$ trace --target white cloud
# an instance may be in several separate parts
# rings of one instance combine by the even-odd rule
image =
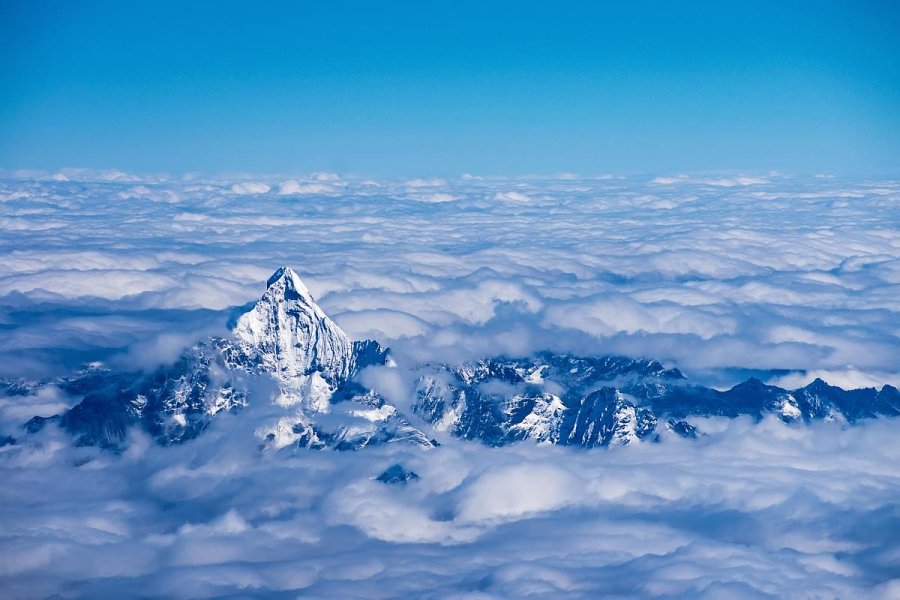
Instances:
[[[301,183],[296,180],[290,180],[280,183],[278,190],[278,195],[293,195],[316,194],[327,194],[334,193],[338,188],[326,183]]]
[[[651,180],[651,184],[660,185],[668,185],[685,182],[689,180],[689,177],[685,175],[679,175],[674,177],[668,176],[664,176],[656,177]]]
[[[892,317],[900,307],[900,268],[893,230],[900,193],[895,182],[741,176],[770,182],[764,189],[697,185],[703,178],[673,177],[669,185],[626,179],[493,178],[456,180],[360,181],[324,174],[283,182],[275,191],[310,194],[309,202],[286,204],[274,194],[260,194],[250,206],[222,190],[255,184],[247,177],[235,182],[153,178],[112,183],[82,173],[78,182],[25,179],[0,180],[5,213],[0,226],[11,242],[0,270],[0,293],[8,299],[19,293],[72,311],[98,299],[115,304],[115,309],[222,309],[252,300],[273,265],[294,264],[314,283],[321,281],[324,304],[336,313],[394,314],[395,336],[356,317],[353,326],[419,352],[436,351],[434,340],[472,340],[471,349],[501,338],[496,310],[537,346],[553,342],[570,349],[589,347],[575,333],[588,334],[607,348],[688,364],[695,371],[725,366],[782,367],[840,372],[853,368],[870,377],[895,376],[900,335]],[[21,360],[46,361],[20,347]],[[529,201],[495,201],[522,193]],[[553,334],[559,326],[571,330],[564,338]],[[25,322],[18,326],[40,333]]]
[[[429,323],[406,312],[383,309],[373,309],[353,312],[346,312],[335,314],[333,318],[337,321],[341,328],[355,339],[375,339],[389,341],[397,340],[401,338],[425,335],[430,329]]]
[[[119,270],[111,267],[106,270],[93,269],[87,270],[48,270],[33,274],[24,274],[7,277],[0,281],[0,295],[15,292],[47,297],[56,296],[71,298],[101,298],[111,300],[117,300],[151,291],[159,291],[173,288],[174,283],[170,276],[159,273],[150,273],[142,271]]]
[[[491,471],[479,477],[467,486],[459,504],[457,519],[462,522],[472,522],[506,520],[518,520],[531,514],[555,510],[576,502],[585,492],[585,481],[561,466],[523,462]]]
[[[498,192],[494,195],[494,199],[498,201],[517,202],[528,202],[532,199],[528,196],[520,192],[512,191],[506,192]]]
[[[434,192],[436,193],[424,194],[419,194],[411,195],[410,198],[419,201],[429,203],[436,203],[451,202],[459,199],[458,197],[446,192]]]
[[[745,175],[730,177],[707,177],[693,178],[687,175],[678,175],[676,176],[663,176],[653,178],[650,183],[654,185],[663,185],[684,184],[688,183],[720,187],[728,187],[757,185],[769,183],[770,179],[766,177]]]
[[[598,354],[617,352],[666,360],[698,380],[726,381],[732,369],[760,369],[764,378],[791,387],[819,377],[846,388],[899,382],[900,255],[896,241],[900,187],[896,182],[744,175],[647,178],[474,178],[371,181],[320,174],[282,182],[273,194],[266,183],[136,176],[66,170],[61,178],[38,172],[1,180],[0,374],[40,377],[70,370],[88,359],[146,366],[173,358],[179,346],[223,329],[236,308],[258,297],[271,270],[286,263],[298,270],[321,305],[350,333],[389,342],[400,365],[546,349]],[[526,445],[496,450],[452,439],[426,456],[393,447],[355,453],[259,454],[252,433],[259,416],[251,410],[234,418],[223,416],[205,436],[183,447],[161,448],[137,433],[121,457],[79,447],[50,426],[35,441],[0,448],[0,540],[9,558],[0,565],[0,581],[7,596],[124,596],[136,589],[156,597],[300,594],[337,597],[446,596],[476,592],[495,597],[538,595],[649,597],[891,597],[897,545],[898,448],[893,421],[789,427],[777,422],[698,421],[709,436],[691,443],[672,438],[619,450],[583,452]],[[78,400],[46,386],[39,395],[0,397],[0,434],[21,437],[19,425],[32,414],[53,415]],[[398,406],[408,406],[408,373],[402,368],[368,373],[364,382],[384,389]],[[399,489],[371,480],[396,461],[418,472],[422,479]],[[303,202],[288,202],[277,194],[308,194]]]
[[[405,185],[409,188],[438,187],[442,187],[448,185],[448,180],[441,178],[418,178],[405,181]]]
[[[577,597],[618,596],[662,597],[726,594],[730,597],[786,596],[872,597],[892,591],[890,565],[898,547],[893,512],[898,487],[893,424],[876,420],[851,429],[834,422],[796,428],[773,420],[754,425],[741,420],[703,424],[710,436],[696,443],[673,438],[622,449],[585,451],[528,445],[495,449],[455,440],[426,454],[396,446],[353,453],[301,452],[299,456],[261,454],[250,444],[235,444],[252,414],[218,420],[209,434],[186,446],[161,448],[138,437],[121,457],[61,443],[52,428],[41,434],[39,445],[7,446],[0,454],[0,469],[5,481],[0,539],[10,554],[0,573],[8,597],[62,594],[99,596],[124,595],[138,587],[147,595],[190,598],[242,594],[264,595],[286,591],[314,596],[379,597],[390,594],[449,596],[467,591],[476,582],[482,592],[494,597],[521,597],[536,591]],[[383,485],[372,478],[397,461],[420,473],[421,480],[399,487]]]
[[[740,176],[736,177],[727,177],[715,178],[697,179],[698,184],[726,187],[757,185],[764,184],[769,182],[768,178],[761,177]]]
[[[243,182],[232,184],[229,189],[233,194],[246,195],[265,194],[269,192],[271,188],[268,184],[260,182]]]
[[[879,389],[886,383],[900,388],[900,377],[895,373],[867,373],[854,368],[850,367],[842,370],[815,370],[792,373],[774,378],[768,383],[788,389],[793,389],[805,386],[817,378],[823,380],[828,384],[846,389],[875,388]]]

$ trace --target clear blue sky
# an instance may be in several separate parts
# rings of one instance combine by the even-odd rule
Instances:
[[[325,169],[379,176],[540,173],[670,172],[723,169],[882,174],[900,173],[900,3],[848,0],[841,2],[789,1],[475,2],[455,0],[444,2],[60,2],[0,0],[0,168],[112,167],[143,172],[226,171],[297,172]]]

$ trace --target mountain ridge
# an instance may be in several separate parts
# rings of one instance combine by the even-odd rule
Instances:
[[[53,422],[73,435],[76,443],[120,450],[131,427],[141,428],[160,444],[179,444],[199,436],[221,414],[238,414],[254,401],[278,406],[277,416],[254,431],[264,448],[358,449],[373,444],[404,442],[430,449],[438,444],[377,391],[359,384],[356,376],[366,367],[393,367],[389,351],[374,340],[353,340],[324,313],[294,270],[282,266],[269,277],[261,298],[235,319],[230,337],[212,337],[186,349],[178,359],[151,372],[115,372],[94,364],[71,377],[32,385],[22,381],[0,382],[0,388],[8,394],[27,394],[42,385],[55,385],[82,400],[60,415],[36,416],[24,425],[25,434],[35,433]],[[525,358],[490,357],[455,365],[428,364],[418,367],[412,411],[437,431],[495,446],[529,440],[536,443],[586,447],[617,446],[658,439],[664,431],[690,439],[702,434],[687,419],[713,416],[762,418],[771,413],[787,423],[809,423],[816,420],[843,420],[851,424],[861,419],[900,415],[900,392],[892,386],[847,391],[818,379],[801,388],[788,390],[751,378],[724,392],[690,382],[681,371],[652,360],[611,355],[589,356],[541,352]]]

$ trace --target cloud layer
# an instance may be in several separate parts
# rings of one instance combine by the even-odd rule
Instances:
[[[835,383],[849,379],[898,383],[898,337],[900,182],[766,176],[623,178],[557,178],[372,181],[321,173],[302,179],[142,179],[122,173],[70,171],[41,178],[10,178],[0,181],[3,263],[0,267],[0,321],[7,329],[2,353],[16,353],[18,365],[3,360],[5,373],[31,361],[37,370],[51,349],[76,349],[66,369],[89,347],[106,356],[167,333],[223,321],[220,314],[255,299],[267,275],[279,264],[293,265],[326,310],[354,336],[374,336],[415,357],[475,356],[496,349],[517,354],[548,347],[586,352],[618,352],[672,361],[697,378],[728,369],[787,369],[829,375]]]
[[[208,434],[185,446],[164,449],[138,437],[122,457],[71,447],[52,430],[42,434],[40,446],[7,446],[0,454],[4,479],[0,538],[5,552],[0,577],[10,598],[63,594],[78,597],[140,596],[188,598],[289,592],[318,597],[596,597],[806,598],[827,597],[897,597],[900,520],[895,504],[900,481],[894,422],[878,421],[848,429],[832,422],[793,428],[773,419],[756,425],[743,421],[705,423],[712,435],[696,443],[673,438],[614,450],[581,451],[526,445],[494,450],[463,441],[425,452],[390,447],[354,453],[303,451],[291,456],[255,452],[249,430],[252,414],[220,420]],[[406,486],[388,486],[372,478],[398,460],[422,476]]]
[[[238,308],[258,298],[268,275],[282,263],[294,267],[325,310],[354,337],[373,336],[393,347],[400,371],[367,374],[401,407],[408,401],[402,365],[549,349],[595,354],[620,353],[666,360],[699,382],[726,385],[752,372],[791,387],[819,377],[846,387],[900,382],[900,234],[900,182],[750,175],[501,179],[486,177],[376,181],[320,173],[305,177],[138,177],[124,173],[72,170],[54,174],[9,174],[0,181],[0,375],[38,378],[65,372],[90,359],[140,369],[171,360],[193,340],[223,332]],[[258,452],[252,432],[259,416],[252,411],[217,420],[210,433],[182,447],[158,448],[136,433],[122,457],[78,447],[51,426],[30,442],[1,446],[0,582],[9,595],[200,597],[273,594],[343,597],[598,597],[896,597],[900,592],[899,446],[891,420],[847,428],[833,422],[795,428],[778,422],[708,421],[700,427],[711,435],[693,443],[670,438],[617,450],[580,451],[524,445],[497,450],[455,440],[427,453],[390,447],[349,454],[310,451],[291,456]],[[50,386],[35,395],[0,397],[0,434],[14,433],[29,416],[54,414],[76,401]],[[404,487],[389,487],[372,479],[397,461],[422,477]]]

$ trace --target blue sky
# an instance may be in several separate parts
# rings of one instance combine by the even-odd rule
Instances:
[[[586,451],[523,442],[498,449],[414,422],[442,445],[426,452],[407,444],[374,444],[358,452],[274,450],[264,437],[306,421],[329,428],[351,409],[360,421],[411,413],[422,366],[545,352],[657,359],[697,383],[725,389],[751,376],[792,391],[817,379],[846,388],[900,386],[900,34],[900,2],[552,2],[340,3],[264,3],[0,1],[0,557],[2,597],[177,598],[244,596],[367,598],[472,595],[495,598],[900,598],[900,435],[900,417],[790,424],[791,396],[763,420],[690,417],[703,436],[685,441],[658,422],[660,440]],[[61,379],[96,361],[118,372],[153,371],[209,337],[229,338],[235,318],[264,293],[266,279],[282,264],[294,268],[321,307],[352,340],[375,339],[390,349],[396,368],[366,370],[357,383],[385,395],[385,406],[329,401],[318,385],[259,369],[233,375],[252,386],[250,405],[236,415],[222,409],[200,438],[163,447],[141,428],[131,428],[121,454],[86,446],[52,422],[33,435],[22,428],[31,418],[64,414],[85,396]],[[533,391],[564,393],[549,374],[542,385],[481,387],[526,408]],[[165,429],[191,417],[177,401],[170,413],[144,411],[144,423]],[[421,476],[407,486],[385,486],[374,478],[395,463]],[[560,408],[541,395],[530,414],[551,433]],[[304,389],[312,396],[290,406],[273,403],[281,392]],[[115,403],[112,384],[94,397]],[[209,390],[231,375],[213,370]],[[128,415],[141,401],[122,393]],[[177,389],[176,371],[167,372],[165,389]]]
[[[2,0],[0,14],[0,167],[8,169],[77,166],[151,172],[305,172],[322,169],[381,176],[578,172],[583,173],[724,170],[897,174],[900,160],[900,9],[891,2],[519,2],[267,3],[264,9],[248,3],[104,2],[23,2]]]

